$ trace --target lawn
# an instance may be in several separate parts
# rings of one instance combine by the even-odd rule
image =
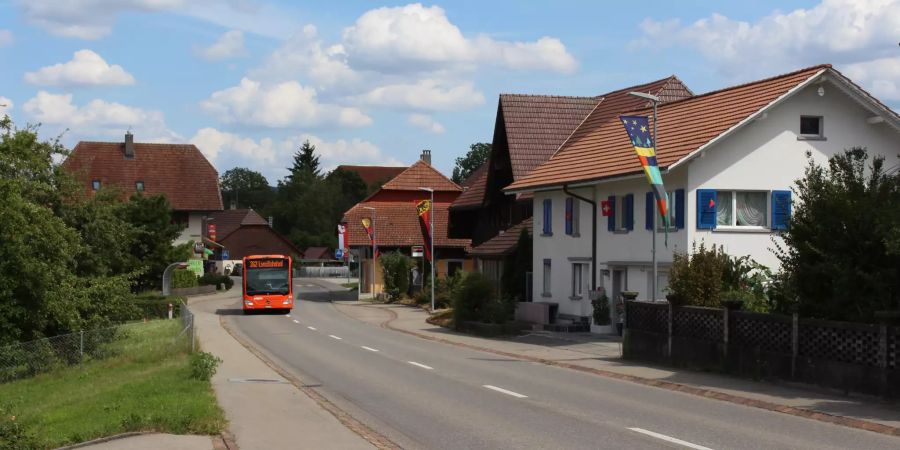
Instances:
[[[358,289],[359,285],[359,283],[357,282],[353,282],[349,283],[342,283],[341,286],[350,289]]]
[[[218,406],[209,382],[190,378],[189,341],[183,337],[176,340],[181,320],[160,321],[129,325],[125,336],[108,345],[116,356],[106,359],[86,362],[82,367],[72,367],[26,379],[0,385],[0,409],[9,416],[0,418],[0,432],[13,414],[17,424],[37,439],[37,448],[52,448],[129,431],[156,431],[180,434],[218,434],[225,426],[224,414]],[[4,447],[4,436],[0,433],[0,447]]]

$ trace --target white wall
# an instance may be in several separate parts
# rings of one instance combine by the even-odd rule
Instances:
[[[888,157],[888,165],[896,164],[900,135],[886,123],[872,125],[865,122],[872,114],[829,82],[824,84],[825,96],[817,95],[818,84],[810,85],[781,104],[768,111],[766,118],[755,121],[705,151],[703,156],[688,163],[687,197],[689,226],[688,242],[701,242],[724,246],[727,253],[737,256],[749,255],[759,262],[775,269],[780,265],[773,251],[773,239],[781,240],[776,233],[742,231],[696,230],[696,189],[789,190],[803,174],[808,163],[806,155],[809,151],[817,163],[826,165],[828,158],[854,146],[867,146],[871,154],[878,153]],[[824,141],[798,140],[801,115],[823,116]]]
[[[189,241],[200,242],[202,235],[202,226],[204,213],[196,212],[190,212],[188,219],[188,226],[182,231],[180,236],[174,241],[174,245],[182,244]]]

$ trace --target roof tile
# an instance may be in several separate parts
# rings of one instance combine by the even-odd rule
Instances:
[[[461,192],[463,189],[424,161],[418,160],[417,162],[383,185],[381,189],[390,190],[396,190],[415,191],[422,187],[429,187],[437,191]]]
[[[376,208],[373,219],[377,245],[385,247],[404,247],[414,245],[423,245],[423,241],[415,202],[376,202],[360,202],[344,214],[343,221],[347,223],[347,241],[349,246],[362,246],[371,245],[360,221],[366,217],[373,217],[373,212],[364,207]],[[452,239],[448,238],[447,230],[449,203],[434,203],[434,246],[439,247],[452,247],[467,248],[470,244],[470,239]]]

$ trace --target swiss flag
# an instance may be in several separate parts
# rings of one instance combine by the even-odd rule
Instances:
[[[602,216],[606,217],[611,215],[612,213],[612,207],[609,201],[608,200],[605,200],[601,201],[601,212]]]

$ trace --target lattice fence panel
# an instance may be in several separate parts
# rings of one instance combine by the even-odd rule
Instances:
[[[729,344],[734,344],[744,347],[759,348],[763,350],[792,354],[792,317],[737,312],[733,312],[730,317],[729,330]]]
[[[676,336],[693,338],[719,342],[723,341],[723,335],[724,327],[722,310],[693,307],[676,307],[673,312],[673,335]]]
[[[820,322],[805,323],[801,321],[799,328],[799,354],[803,356],[863,365],[877,367],[879,363],[879,330],[877,326],[855,325],[844,325],[838,326]]]
[[[668,304],[637,302],[632,301],[626,303],[626,315],[627,327],[630,329],[653,332],[664,333],[668,333]]]
[[[900,355],[897,354],[900,353],[900,327],[897,327],[888,329],[887,342],[887,369],[900,369]]]

